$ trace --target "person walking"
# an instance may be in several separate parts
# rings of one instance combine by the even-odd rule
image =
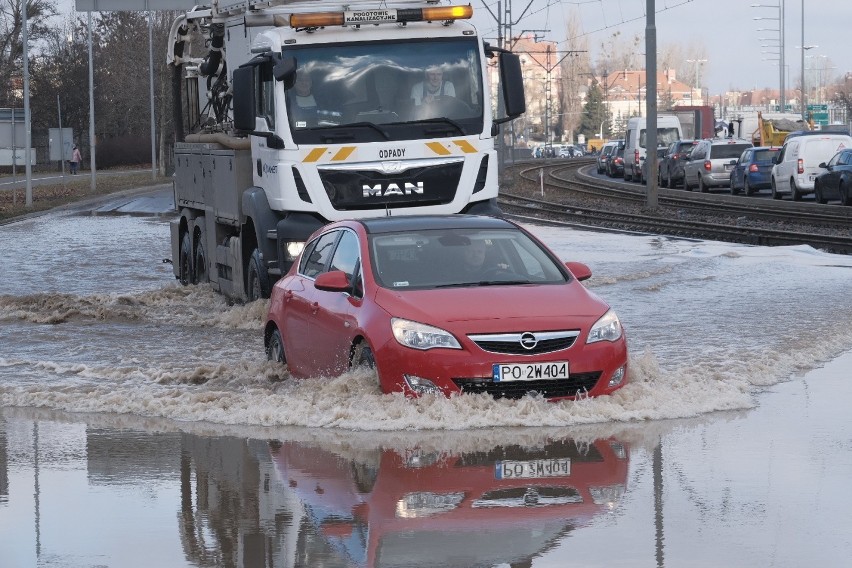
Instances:
[[[72,151],[72,156],[70,162],[70,169],[72,175],[76,175],[79,169],[79,165],[82,160],[82,157],[79,148],[75,145]]]

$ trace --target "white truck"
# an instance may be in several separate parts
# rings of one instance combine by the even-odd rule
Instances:
[[[495,144],[500,124],[521,115],[525,107],[520,61],[515,54],[487,45],[470,22],[473,8],[423,0],[331,2],[327,0],[220,0],[182,14],[172,25],[168,61],[173,67],[177,133],[174,190],[178,216],[170,225],[175,277],[185,284],[208,282],[219,292],[241,302],[268,296],[273,283],[288,270],[309,235],[323,224],[344,218],[413,214],[500,214],[496,204],[498,186]],[[498,118],[492,110],[498,83],[503,110]]]

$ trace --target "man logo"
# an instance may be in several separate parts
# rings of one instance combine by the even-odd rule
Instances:
[[[399,196],[407,196],[415,194],[424,195],[424,186],[423,182],[414,183],[406,182],[401,186],[396,183],[389,183],[385,188],[381,183],[373,185],[366,184],[362,185],[363,197],[367,198],[376,197]]]

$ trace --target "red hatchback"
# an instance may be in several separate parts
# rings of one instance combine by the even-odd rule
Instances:
[[[592,276],[588,267],[578,262],[565,263],[527,231],[507,220],[489,217],[454,215],[450,216],[408,216],[342,221],[327,225],[310,237],[297,263],[273,288],[264,336],[267,358],[287,364],[293,377],[336,376],[357,365],[375,366],[382,392],[403,392],[409,395],[487,393],[496,397],[519,398],[532,391],[551,400],[609,394],[627,382],[627,345],[622,326],[614,311],[579,282]]]

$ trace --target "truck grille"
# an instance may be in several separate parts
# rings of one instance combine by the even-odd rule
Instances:
[[[601,372],[593,372],[572,374],[569,379],[559,380],[544,380],[495,382],[491,379],[473,378],[454,378],[453,381],[462,392],[472,394],[486,393],[496,398],[519,399],[529,393],[536,392],[546,398],[566,397],[589,391],[595,386],[601,376]]]
[[[418,160],[412,163],[406,162],[382,163],[374,167],[363,164],[357,164],[321,167],[318,172],[333,208],[340,211],[348,211],[391,207],[396,208],[446,204],[454,200],[459,185],[464,164],[463,157],[449,160]]]

